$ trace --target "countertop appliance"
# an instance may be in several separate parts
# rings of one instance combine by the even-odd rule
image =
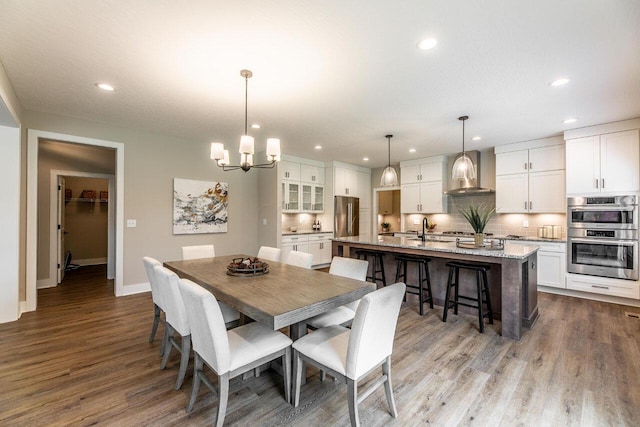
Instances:
[[[567,272],[572,273],[633,280],[638,280],[638,250],[639,246],[638,223],[638,196],[600,196],[596,197],[580,197],[568,199],[567,223]]]
[[[334,229],[336,237],[340,237],[359,236],[359,199],[355,197],[335,196],[334,203]]]

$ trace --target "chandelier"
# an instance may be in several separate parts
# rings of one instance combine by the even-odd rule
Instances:
[[[230,165],[229,154],[229,150],[224,149],[224,144],[217,142],[211,143],[211,159],[216,160],[216,164],[225,171],[241,169],[246,172],[253,168],[273,168],[276,162],[280,160],[281,155],[280,146],[280,140],[277,138],[268,138],[266,151],[267,163],[259,164],[253,164],[254,146],[254,138],[248,135],[247,117],[248,91],[248,80],[253,74],[250,70],[242,69],[239,74],[245,79],[245,109],[244,134],[240,139],[239,151],[241,158],[239,165]]]

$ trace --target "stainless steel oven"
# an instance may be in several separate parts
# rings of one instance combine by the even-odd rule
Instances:
[[[568,229],[567,252],[568,261],[567,266],[568,272],[589,275],[624,279],[637,280],[639,276],[638,271],[638,230],[576,229]]]
[[[594,229],[603,228],[607,229],[638,230],[638,196],[599,196],[597,197],[576,197],[568,198],[568,206],[567,213],[568,229],[575,228],[585,228]]]
[[[634,280],[638,280],[638,196],[598,196],[568,198],[567,225],[567,271],[573,273]]]

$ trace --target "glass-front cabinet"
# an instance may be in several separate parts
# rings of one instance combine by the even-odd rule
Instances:
[[[324,211],[324,186],[320,185],[321,186],[310,184],[301,183],[302,191],[302,212],[308,212],[315,213]]]
[[[282,212],[300,212],[300,198],[301,186],[299,182],[282,181],[281,187],[282,195]]]

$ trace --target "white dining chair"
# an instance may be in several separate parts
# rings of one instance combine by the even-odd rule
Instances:
[[[215,257],[215,249],[213,244],[209,245],[182,246],[182,260],[189,260]],[[223,302],[219,301],[220,307],[226,322],[228,328],[237,326],[240,318],[240,313],[236,310]]]
[[[313,263],[313,254],[297,251],[290,251],[285,262],[290,265],[310,269]]]
[[[227,331],[224,326],[224,322],[218,303],[211,293],[187,279],[180,279],[179,288],[188,310],[187,315],[190,321],[194,356],[194,365],[193,386],[186,412],[191,411],[197,398],[200,382],[204,382],[212,391],[216,391],[215,387],[203,372],[205,363],[217,376],[218,405],[215,426],[223,426],[229,394],[229,380],[262,364],[281,357],[282,361],[285,397],[286,401],[290,403],[291,367],[291,339],[278,331],[274,331],[258,322],[249,323]]]
[[[315,329],[333,325],[339,325],[348,326],[355,316],[355,313],[360,300],[357,300],[308,319],[306,322],[310,328]],[[350,258],[340,257],[333,257],[328,274],[359,280],[365,282],[368,268],[368,261]]]
[[[359,426],[358,404],[383,384],[391,414],[396,419],[397,413],[391,382],[391,357],[398,316],[406,287],[404,283],[396,283],[368,294],[360,300],[351,329],[341,326],[331,326],[314,331],[294,342],[294,375],[293,404],[296,408],[299,404],[304,362],[309,363],[345,382],[347,387],[349,413],[352,426]],[[359,380],[371,373],[381,365],[381,376],[373,382],[370,388],[359,394],[357,385]]]
[[[257,258],[276,262],[280,262],[281,254],[281,249],[273,247],[265,246],[261,246],[258,252]]]
[[[155,267],[155,272],[158,282],[158,287],[163,299],[166,303],[165,314],[165,325],[163,343],[165,349],[163,358],[161,364],[161,369],[165,369],[173,346],[181,353],[181,357],[177,382],[175,388],[177,391],[181,388],[187,369],[189,360],[191,343],[191,331],[186,308],[178,287],[179,277],[172,271],[160,265]],[[176,332],[180,335],[181,339],[179,344],[174,335]]]
[[[163,265],[159,261],[153,258],[144,256],[143,259],[143,263],[150,285],[154,307],[154,318],[151,332],[148,342],[152,343],[155,338],[158,326],[162,319],[161,313],[165,311],[165,305],[158,287],[154,267]],[[162,356],[164,352],[164,340],[160,349],[160,355]]]
[[[185,260],[197,259],[206,258],[211,258],[215,257],[215,249],[213,244],[209,245],[182,246],[182,259]]]

